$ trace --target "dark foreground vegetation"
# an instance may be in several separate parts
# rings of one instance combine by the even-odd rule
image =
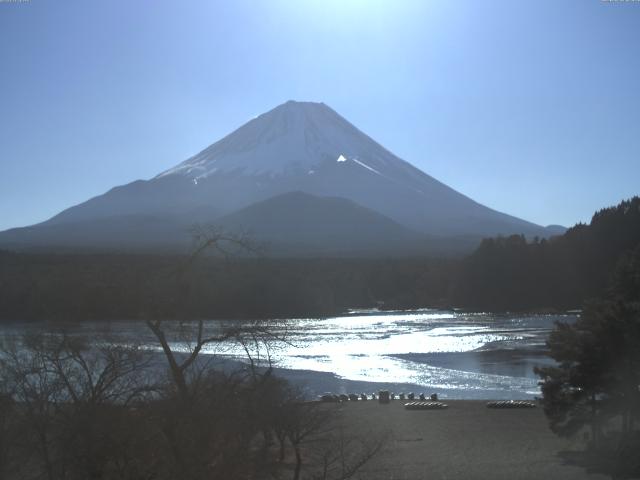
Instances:
[[[63,255],[31,255],[5,252],[0,255],[0,314],[4,320],[63,320],[138,319],[145,322],[158,344],[156,353],[106,338],[89,339],[60,332],[5,339],[0,350],[0,478],[93,479],[309,478],[349,479],[382,448],[382,437],[350,435],[332,406],[306,402],[296,390],[273,374],[268,365],[257,368],[254,354],[271,341],[287,341],[263,330],[260,321],[212,324],[166,321],[216,317],[253,318],[337,313],[353,306],[399,308],[454,305],[487,309],[559,309],[585,307],[578,321],[558,324],[548,340],[549,353],[558,364],[536,370],[542,381],[542,403],[552,430],[560,436],[580,436],[589,443],[586,453],[573,453],[569,461],[616,478],[640,477],[640,386],[640,197],[594,214],[591,225],[578,225],[559,238],[528,241],[518,236],[485,240],[471,256],[458,260],[396,259],[383,260],[242,258],[231,261],[203,255],[203,248],[191,256]],[[209,367],[199,355],[206,344],[233,341],[247,353],[248,367],[232,372]],[[203,246],[218,246],[223,238],[214,233]]]
[[[295,389],[266,369],[251,368],[230,372],[212,368],[198,358],[201,348],[208,343],[231,340],[247,347],[247,355],[253,355],[263,341],[273,341],[256,325],[229,328],[214,332],[205,332],[201,323],[176,330],[157,321],[148,322],[163,352],[155,354],[132,345],[123,345],[108,338],[89,339],[60,332],[5,339],[0,350],[0,479],[11,479],[239,479],[285,478],[292,479],[349,479],[383,446],[381,437],[351,435],[342,425],[338,410],[332,405],[305,402]],[[189,347],[182,354],[172,350],[176,338],[184,340]]]
[[[589,442],[586,452],[572,454],[570,460],[592,471],[609,474],[613,478],[640,478],[640,360],[640,247],[636,247],[619,257],[610,283],[601,298],[588,301],[577,321],[571,323],[559,322],[548,339],[549,354],[557,365],[535,369],[542,381],[543,405],[552,430],[559,435],[567,437],[583,436]],[[629,245],[629,225],[620,220],[629,215],[635,215],[637,234],[638,201],[634,203],[623,204],[618,217],[608,218],[610,226],[616,226],[618,245]],[[604,249],[594,260],[593,268],[603,268],[606,257],[613,258],[611,250]]]
[[[0,320],[86,320],[154,318],[253,318],[322,315],[335,314],[354,307],[410,308],[421,307],[459,307],[494,311],[559,310],[578,308],[588,299],[604,295],[616,268],[632,252],[640,247],[640,198],[636,198],[597,212],[589,225],[577,225],[558,238],[528,240],[521,236],[485,239],[474,253],[462,259],[391,258],[387,259],[276,259],[263,256],[252,256],[227,260],[215,257],[201,257],[185,272],[184,265],[191,260],[186,256],[106,254],[102,255],[40,254],[0,252]]]

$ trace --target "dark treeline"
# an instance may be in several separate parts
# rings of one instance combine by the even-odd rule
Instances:
[[[186,269],[189,258],[182,256],[108,255],[67,255],[0,253],[0,318],[4,320],[85,320],[155,318],[252,318],[321,315],[339,313],[349,308],[379,306],[404,308],[446,304],[455,264],[452,260],[401,259],[378,260],[356,259],[289,259],[245,258],[226,260],[215,258],[201,258]]]
[[[335,314],[356,307],[408,308],[453,306],[494,311],[559,310],[579,308],[585,300],[604,295],[618,264],[640,245],[640,198],[636,198],[597,212],[589,225],[579,224],[558,237],[528,241],[521,236],[485,239],[474,253],[462,259],[393,258],[385,259],[330,259],[237,258],[229,260],[204,256],[191,264],[187,256],[115,254],[96,255],[0,253],[0,320],[83,320],[155,318],[252,318],[321,315]]]
[[[640,197],[635,197],[616,206],[598,211],[593,217],[589,225],[579,224],[569,230],[563,235],[546,240],[535,239],[529,243],[522,235],[503,238],[485,239],[474,253],[464,260],[456,277],[453,302],[469,308],[496,310],[569,309],[580,307],[586,299],[604,296],[612,281],[614,272],[621,262],[626,262],[632,252],[640,247]]]

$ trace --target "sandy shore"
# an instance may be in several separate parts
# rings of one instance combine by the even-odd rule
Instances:
[[[449,409],[430,411],[409,411],[404,408],[404,402],[397,400],[386,406],[373,401],[345,403],[340,407],[343,420],[348,428],[361,435],[365,435],[388,431],[388,440],[384,448],[361,472],[360,478],[396,480],[441,479],[537,479],[604,479],[609,477],[587,474],[584,469],[565,463],[561,453],[582,448],[579,442],[560,439],[549,430],[545,416],[540,408],[509,410],[487,409],[485,401],[467,400],[448,400]]]

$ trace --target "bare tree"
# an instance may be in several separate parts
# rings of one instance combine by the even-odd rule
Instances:
[[[170,394],[161,402],[160,429],[173,459],[170,475],[196,479],[205,477],[236,478],[243,476],[251,478],[270,469],[269,456],[272,435],[278,439],[277,464],[284,466],[287,442],[293,449],[293,479],[300,480],[305,456],[309,456],[309,473],[320,470],[323,479],[348,479],[378,451],[382,443],[369,442],[337,435],[332,412],[327,406],[305,401],[302,395],[272,375],[271,352],[275,342],[286,342],[286,328],[273,322],[206,322],[201,319],[190,320],[186,314],[179,322],[171,322],[147,318],[146,324],[157,340],[167,362],[175,399]],[[178,273],[183,297],[188,300],[190,287],[186,275],[193,269],[198,258],[210,252],[225,259],[240,252],[256,252],[246,237],[226,234],[218,230],[198,227],[194,231],[195,250]],[[240,348],[249,364],[248,374],[228,374],[206,368],[209,364],[200,357],[203,351],[231,345]],[[263,441],[258,453],[253,449],[261,434]],[[253,464],[251,472],[245,470]]]
[[[58,476],[59,467],[55,450],[55,420],[62,394],[62,384],[53,374],[40,347],[44,340],[39,336],[28,335],[24,337],[21,344],[16,338],[5,339],[2,344],[0,363],[4,394],[20,405],[26,435],[16,447],[21,450],[20,455],[34,458],[33,469],[42,470],[44,478],[55,480]]]
[[[340,407],[335,405],[304,401],[294,396],[283,407],[280,422],[276,422],[279,440],[283,431],[294,450],[294,463],[293,480],[299,480],[305,474],[305,478],[316,480],[345,480],[351,478],[380,451],[388,437],[386,432],[371,433],[366,436],[350,434],[344,424]],[[284,457],[281,449],[280,460]]]
[[[5,388],[1,388],[3,393],[0,393],[0,480],[10,477],[13,465],[13,445],[12,441],[17,433],[15,427],[15,403],[12,398],[4,393]]]
[[[217,327],[205,333],[205,323],[201,318],[195,321],[194,335],[191,339],[187,338],[185,344],[188,353],[179,356],[172,348],[163,320],[147,318],[146,323],[160,345],[168,364],[171,377],[182,399],[187,399],[189,395],[187,372],[194,364],[203,348],[209,344],[219,344],[232,339],[238,339],[244,334],[258,331],[257,321],[250,325],[226,325],[218,324]],[[246,235],[229,233],[215,227],[197,225],[192,228],[192,236],[194,244],[193,250],[184,264],[176,272],[183,295],[188,302],[191,285],[186,277],[200,257],[210,254],[227,259],[240,252],[245,253],[258,253],[259,247],[252,243]],[[180,326],[190,325],[183,320]]]
[[[302,448],[303,442],[312,436],[316,436],[321,433],[323,428],[327,428],[327,424],[331,416],[331,412],[317,403],[299,403],[287,405],[288,412],[286,414],[285,423],[286,435],[294,449],[295,461],[294,480],[299,480],[303,465]]]
[[[319,470],[310,477],[314,480],[346,480],[354,477],[371,460],[375,457],[384,446],[388,437],[387,433],[372,434],[368,437],[349,435],[344,427],[341,425],[336,427],[325,441],[325,446],[320,452]]]
[[[135,346],[120,346],[108,341],[89,342],[86,338],[55,333],[40,333],[4,341],[0,353],[0,363],[4,398],[11,400],[17,406],[13,409],[14,419],[19,425],[20,437],[12,439],[13,454],[26,467],[21,474],[53,480],[60,478],[101,478],[121,460],[127,440],[126,432],[135,433],[129,420],[125,420],[133,403],[144,401],[153,389],[142,374],[147,365],[147,355]],[[126,429],[114,429],[116,425],[127,425]]]

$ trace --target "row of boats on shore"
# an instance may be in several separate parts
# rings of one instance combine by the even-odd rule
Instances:
[[[338,394],[326,393],[320,396],[320,401],[325,402],[337,402],[358,401],[377,400],[381,403],[386,403],[393,400],[419,400],[424,401],[428,399],[434,401],[438,401],[438,395],[434,393],[427,397],[424,393],[417,394],[411,393],[406,394],[404,393],[395,394],[386,390],[380,390],[377,395],[375,392],[369,395],[365,393],[357,394]]]
[[[437,409],[445,409],[449,406],[438,401],[438,394],[432,394],[428,397],[423,393],[416,395],[412,393],[405,394],[401,393],[397,395],[387,390],[380,390],[377,395],[375,393],[368,395],[364,393],[358,394],[353,393],[349,394],[338,394],[326,393],[320,396],[320,401],[329,403],[366,401],[371,400],[376,400],[380,403],[389,403],[394,400],[409,400],[410,402],[405,404],[405,408],[412,410]],[[503,400],[505,401],[491,401],[486,404],[487,408],[496,409],[503,409],[536,408],[536,403],[529,401]]]

